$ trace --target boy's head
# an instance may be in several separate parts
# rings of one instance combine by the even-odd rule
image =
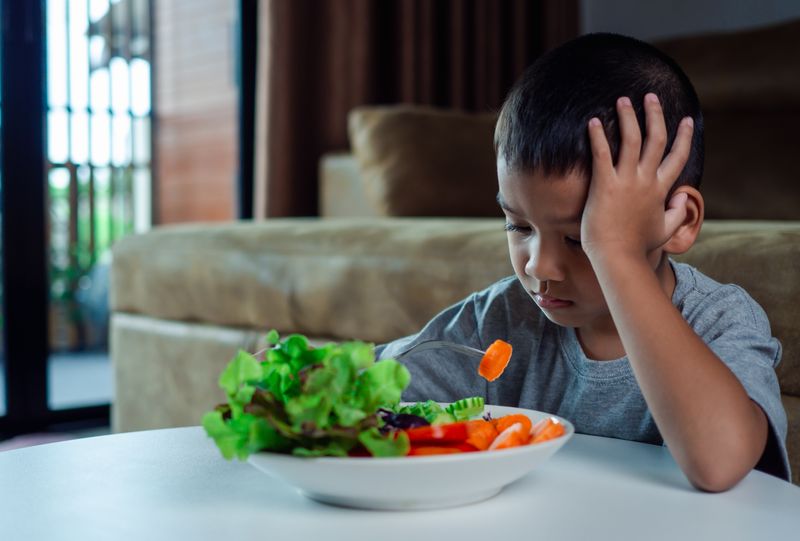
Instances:
[[[592,153],[587,129],[589,120],[596,116],[603,124],[615,164],[621,142],[616,104],[622,96],[630,98],[638,117],[643,142],[646,138],[643,106],[645,93],[655,93],[661,101],[668,137],[665,155],[670,151],[681,118],[692,116],[695,128],[688,162],[672,188],[695,193],[695,223],[682,238],[647,255],[666,290],[675,279],[663,253],[686,251],[693,241],[702,221],[702,199],[697,191],[703,168],[703,121],[697,96],[689,80],[674,61],[650,45],[635,39],[611,34],[590,34],[571,41],[545,54],[526,71],[511,91],[500,113],[495,132],[499,186],[498,200],[506,216],[511,260],[518,278],[547,316],[558,324],[607,334],[615,328],[594,271],[580,244],[581,218],[587,195],[592,168]]]
[[[618,155],[620,137],[615,103],[621,95],[630,98],[636,111],[644,139],[645,131],[643,99],[648,92],[655,93],[661,101],[668,135],[667,152],[671,148],[679,122],[688,115],[693,118],[695,127],[689,160],[675,185],[699,186],[703,170],[703,119],[698,98],[690,80],[673,60],[653,46],[633,38],[619,35],[598,33],[582,36],[546,53],[527,69],[511,90],[501,110],[495,132],[495,146],[498,159],[502,159],[509,169],[524,172],[539,171],[548,176],[561,176],[573,171],[582,174],[588,181],[592,161],[586,123],[593,117],[599,118],[603,124],[614,161]]]

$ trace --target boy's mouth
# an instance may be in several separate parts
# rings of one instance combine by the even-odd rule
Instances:
[[[561,299],[547,295],[537,293],[533,293],[533,297],[538,306],[543,309],[554,309],[567,307],[572,305],[574,303],[572,301]]]

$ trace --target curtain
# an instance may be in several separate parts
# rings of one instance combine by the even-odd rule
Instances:
[[[578,0],[265,0],[260,4],[255,149],[254,217],[259,218],[287,216],[312,216],[317,214],[317,171],[320,156],[327,151],[348,149],[346,114],[355,105],[409,103],[476,111],[497,110],[517,76],[544,50],[578,34]]]

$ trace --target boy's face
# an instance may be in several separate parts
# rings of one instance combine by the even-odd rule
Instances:
[[[498,165],[499,194],[498,200],[505,214],[510,257],[517,277],[536,303],[550,320],[559,325],[578,328],[584,327],[598,331],[613,329],[613,323],[599,284],[591,265],[580,244],[580,222],[588,192],[588,182],[581,174],[573,173],[563,176],[546,177],[540,173],[528,173],[509,170],[500,159]]]

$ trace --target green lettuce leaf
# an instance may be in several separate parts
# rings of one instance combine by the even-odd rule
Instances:
[[[408,454],[410,447],[409,437],[403,432],[399,432],[396,438],[391,437],[381,434],[377,428],[373,428],[368,430],[361,432],[358,437],[359,442],[363,444],[373,457],[391,457],[404,456]]]
[[[276,345],[279,343],[280,339],[279,333],[274,329],[271,329],[266,336],[266,342],[270,345]]]
[[[337,403],[333,405],[333,410],[339,425],[346,427],[352,427],[357,425],[363,421],[368,415],[362,410],[344,403]]]
[[[348,456],[348,452],[355,446],[355,442],[347,440],[335,440],[323,445],[319,445],[311,447],[296,447],[291,451],[295,456],[312,457],[333,456],[344,457]]]
[[[403,391],[410,381],[410,374],[404,366],[391,359],[375,362],[374,345],[356,341],[312,347],[305,336],[293,334],[282,340],[276,331],[270,331],[265,340],[271,345],[262,363],[246,352],[240,350],[220,375],[219,384],[228,397],[227,403],[204,415],[202,423],[209,437],[213,438],[225,459],[246,459],[249,454],[261,451],[283,452],[301,456],[346,456],[355,446],[362,446],[375,456],[399,456],[408,453],[408,437],[383,434],[377,429],[383,424],[378,415],[378,408],[396,408]]]
[[[243,442],[241,436],[227,423],[223,420],[222,413],[217,411],[213,411],[205,414],[202,420],[202,424],[208,436],[214,440],[224,458],[229,460],[235,457],[239,456],[239,451],[243,446]]]
[[[374,411],[378,408],[385,405],[393,405],[399,402],[402,392],[410,381],[410,373],[405,366],[392,359],[387,359],[378,362],[367,368],[358,376],[356,383],[356,403],[366,411]]]
[[[286,404],[286,411],[289,416],[293,429],[300,433],[316,429],[324,429],[329,427],[329,420],[333,405],[328,397],[325,393],[318,393],[309,395],[303,394],[289,400]]]
[[[263,376],[263,370],[260,363],[250,354],[240,349],[236,355],[223,371],[219,378],[219,384],[229,397],[239,397],[242,387],[250,387],[252,383],[258,382]],[[236,400],[248,402],[252,396],[252,391],[245,400]]]

